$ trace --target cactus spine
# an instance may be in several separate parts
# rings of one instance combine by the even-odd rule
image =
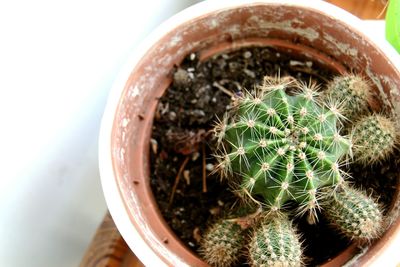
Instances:
[[[301,266],[302,262],[302,251],[298,236],[290,221],[285,217],[275,217],[269,216],[263,220],[255,231],[250,241],[249,249],[250,265],[259,267],[266,266],[272,267],[295,266]]]
[[[319,188],[340,184],[343,180],[339,167],[342,158],[350,152],[350,141],[339,134],[337,129],[338,119],[341,115],[335,105],[329,106],[323,106],[317,102],[315,88],[297,84],[299,91],[296,95],[289,95],[284,91],[290,86],[295,86],[289,82],[281,83],[278,79],[274,80],[266,79],[263,86],[259,87],[255,96],[248,94],[237,100],[237,112],[230,117],[232,123],[219,126],[218,136],[222,141],[224,154],[220,156],[221,161],[219,165],[224,174],[235,173],[240,178],[239,189],[246,195],[250,195],[252,199],[261,198],[261,202],[272,211],[279,211],[287,201],[293,200],[300,204],[300,213],[309,212],[310,217],[314,218],[315,211],[318,207]],[[228,179],[233,179],[231,174]]]
[[[357,121],[352,130],[353,151],[355,160],[359,161],[365,164],[371,164],[386,159],[393,151],[396,144],[396,125],[394,121],[381,115],[374,114],[372,115],[366,116]]]
[[[361,114],[365,114],[368,110],[368,103],[372,97],[370,87],[367,81],[361,77],[357,75],[348,75],[344,76],[340,76],[336,77],[328,84],[327,89],[322,96],[325,102],[333,101],[341,104],[341,111],[344,116],[350,121],[354,120]]]
[[[382,228],[383,217],[379,207],[373,200],[362,192],[346,186],[341,190],[334,192],[334,196],[327,201],[326,206],[326,215],[330,222],[340,230],[343,234],[352,239],[361,240],[367,240],[375,238],[378,236]]]

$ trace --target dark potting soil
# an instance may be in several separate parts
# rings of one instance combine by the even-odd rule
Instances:
[[[229,189],[225,182],[216,174],[212,172],[216,163],[213,155],[216,145],[212,135],[212,130],[217,118],[222,118],[229,106],[232,94],[237,94],[245,89],[251,90],[255,84],[260,84],[265,75],[276,76],[279,72],[281,77],[288,75],[305,82],[315,81],[323,85],[336,74],[332,71],[316,66],[315,62],[296,59],[270,48],[251,47],[215,56],[203,62],[199,62],[196,54],[190,54],[172,74],[174,81],[160,100],[154,120],[151,144],[151,187],[163,216],[178,237],[191,249],[196,252],[202,235],[209,224],[222,216],[224,211],[228,211],[236,204],[237,198]],[[307,266],[318,265],[333,257],[348,246],[351,242],[336,233],[320,214],[317,225],[309,225],[305,218],[298,218],[294,220],[303,238]],[[349,171],[355,184],[365,189],[379,200],[385,206],[391,203],[397,182],[397,172],[400,162],[389,161],[366,169],[356,165],[350,166]],[[206,184],[204,184],[204,175],[206,175]]]

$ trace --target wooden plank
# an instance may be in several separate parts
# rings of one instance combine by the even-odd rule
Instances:
[[[384,0],[327,0],[325,1],[338,6],[348,11],[354,15],[362,19],[384,19],[385,15],[385,7],[388,1]]]
[[[144,266],[130,250],[120,234],[113,221],[109,212],[107,212],[92,241],[79,267],[142,267]]]

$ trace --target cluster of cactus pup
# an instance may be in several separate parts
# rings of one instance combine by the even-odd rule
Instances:
[[[215,135],[218,140],[218,168],[222,176],[243,201],[258,208],[244,216],[229,216],[214,223],[204,235],[200,252],[205,260],[213,266],[227,267],[234,265],[245,250],[250,266],[301,266],[303,262],[300,237],[290,219],[293,214],[289,214],[286,207],[289,203],[298,205],[294,216],[307,216],[309,223],[318,223],[317,211],[321,211],[340,233],[353,240],[364,241],[377,238],[381,232],[383,220],[382,210],[377,202],[360,190],[354,188],[346,181],[349,175],[342,170],[343,165],[353,161],[363,164],[373,164],[389,157],[396,145],[396,126],[393,119],[369,112],[368,104],[371,97],[370,85],[362,78],[356,75],[339,76],[327,85],[327,89],[318,94],[320,87],[313,84],[308,85],[297,81],[292,77],[276,78],[266,77],[261,85],[233,99],[233,107],[215,127]]]

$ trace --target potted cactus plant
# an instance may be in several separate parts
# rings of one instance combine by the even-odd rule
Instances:
[[[237,240],[255,254],[247,261],[256,265],[259,260],[268,262],[278,257],[278,261],[300,265],[304,258],[301,251],[307,247],[299,241],[295,214],[301,214],[317,227],[322,225],[313,214],[322,212],[318,220],[334,221],[339,232],[353,239],[369,240],[378,237],[361,251],[354,245],[344,242],[349,248],[339,255],[333,254],[322,260],[337,265],[354,260],[360,265],[383,259],[382,252],[394,246],[400,227],[398,207],[399,197],[397,174],[391,176],[392,188],[382,211],[376,199],[348,182],[344,164],[352,154],[357,161],[366,164],[382,160],[391,150],[390,138],[396,143],[395,126],[390,126],[393,119],[371,111],[387,109],[386,114],[398,114],[400,79],[398,55],[386,44],[371,40],[363,29],[360,21],[342,10],[321,1],[302,1],[238,1],[206,1],[179,14],[154,32],[136,52],[118,78],[110,95],[102,124],[99,153],[102,184],[109,209],[121,234],[141,261],[150,266],[206,266],[217,261],[204,259],[179,239],[166,222],[155,199],[163,194],[152,189],[155,180],[162,187],[169,176],[176,176],[192,186],[196,179],[185,167],[215,158],[201,140],[212,137],[209,131],[189,133],[183,139],[165,132],[160,134],[161,138],[171,138],[180,153],[179,157],[162,150],[162,143],[151,138],[157,130],[154,118],[161,114],[179,126],[184,122],[179,117],[186,112],[180,106],[208,106],[210,112],[229,104],[217,95],[206,100],[201,93],[217,88],[222,93],[233,97],[232,108],[218,132],[219,146],[227,154],[219,154],[221,170],[225,170],[223,177],[231,184],[241,199],[247,199],[250,206],[244,210],[230,210],[220,217],[220,224],[213,224],[218,229],[241,231],[247,228],[247,233],[225,238],[225,233],[213,239],[223,239],[233,247],[230,254],[236,254],[231,241],[240,235],[243,239]],[[246,66],[241,73],[254,78],[252,84],[230,83],[231,89],[226,91],[222,80],[197,88],[193,87],[192,70],[186,68],[174,75],[174,70],[183,68],[186,61],[204,62],[216,55],[229,57],[228,52],[248,47],[275,49],[269,56],[276,59],[289,58],[286,66],[301,67],[313,65],[305,71],[312,74],[315,69],[327,70],[340,76],[350,72],[359,73],[369,81],[372,90],[366,92],[354,90],[345,93],[348,81],[334,82],[318,96],[313,86],[300,85],[292,78],[282,79],[278,84],[272,78],[260,83],[262,72],[255,72]],[[277,150],[273,158],[262,158],[260,164],[250,164],[242,154],[249,150],[252,159],[258,159],[259,150],[244,140],[252,134],[244,128],[250,126],[264,131],[266,141],[275,133]],[[285,111],[271,105],[277,115],[266,124],[258,125],[257,116],[269,117],[268,110],[246,104],[250,98],[259,105],[288,102],[293,109]],[[172,83],[181,88],[184,96],[173,106],[160,106],[160,99]],[[279,165],[281,172],[272,181],[253,177],[261,170],[272,170]],[[166,157],[175,171],[169,175],[151,172],[156,164],[165,165]],[[267,234],[272,236],[275,246],[258,248],[257,236]],[[223,68],[237,69],[238,64],[224,64],[218,61],[216,66],[206,72],[220,74]],[[365,143],[372,138],[370,133],[377,134],[378,147],[366,148]],[[202,111],[193,111],[194,120],[188,122],[195,126],[203,119]],[[207,232],[193,230],[193,236],[207,241]],[[283,234],[287,234],[291,246],[279,248]],[[360,109],[353,115],[342,112],[361,103]],[[255,112],[253,118],[246,117],[241,110],[250,108]],[[257,58],[260,54],[243,53],[243,58]],[[199,170],[214,169],[206,164],[199,163]],[[237,122],[246,118],[249,125],[240,127]],[[252,94],[248,93],[254,84],[261,86]],[[309,115],[318,114],[327,116],[311,120]],[[288,175],[292,160],[295,175]],[[280,71],[268,63],[263,68]],[[314,132],[316,124],[324,126],[319,132]],[[168,213],[176,215],[185,211],[179,209]],[[202,255],[214,253],[203,247]],[[227,168],[225,155],[233,162]],[[355,118],[367,109],[371,113]],[[358,223],[347,223],[358,216]],[[213,189],[208,183],[208,197]],[[175,200],[182,194],[177,189]],[[319,80],[331,79],[329,74]],[[309,164],[301,163],[303,156]],[[196,98],[185,102],[193,94]],[[173,81],[175,76],[180,77],[180,81]],[[366,216],[362,207],[368,207]],[[195,216],[192,221],[203,219]],[[265,184],[269,191],[262,190]],[[291,254],[293,261],[286,259]],[[253,236],[250,243],[248,236]]]
[[[250,266],[302,266],[301,242],[297,231],[284,208],[290,201],[298,203],[295,212],[297,216],[306,215],[311,224],[318,222],[316,210],[321,209],[330,222],[342,234],[354,240],[363,241],[377,238],[382,231],[383,215],[378,203],[366,194],[354,188],[346,182],[346,174],[340,167],[351,161],[350,152],[353,147],[355,160],[367,164],[374,163],[390,156],[393,152],[397,139],[396,122],[381,115],[365,115],[370,95],[369,85],[361,78],[354,75],[334,78],[326,92],[319,96],[315,86],[308,86],[304,84],[293,84],[293,80],[287,81],[266,77],[263,84],[250,93],[235,99],[235,108],[216,126],[216,136],[221,144],[218,167],[221,173],[246,202],[258,206],[256,215],[249,209],[250,213],[244,216],[222,219],[210,227],[204,238],[201,251],[207,262],[214,266],[233,266],[240,256],[240,251],[247,247]],[[347,128],[343,128],[341,122],[347,118],[357,121],[354,125],[347,121]],[[286,91],[293,86],[299,91],[290,96]],[[246,242],[245,236],[250,227],[252,235]],[[353,133],[349,136],[342,136],[342,132]]]

